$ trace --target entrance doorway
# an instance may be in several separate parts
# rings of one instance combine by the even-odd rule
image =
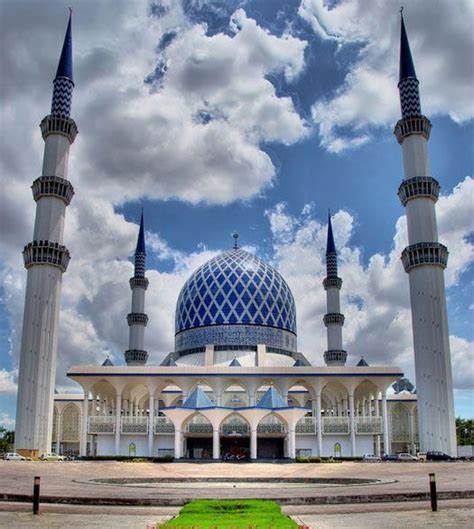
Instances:
[[[284,439],[280,437],[274,437],[270,438],[266,437],[259,437],[257,445],[257,457],[263,459],[282,459],[284,456]]]
[[[221,458],[226,461],[235,461],[248,460],[250,457],[250,437],[222,437],[221,440]]]
[[[212,459],[213,442],[212,438],[206,437],[186,437],[187,458],[192,459]]]

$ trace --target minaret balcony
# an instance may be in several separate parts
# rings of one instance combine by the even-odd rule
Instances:
[[[337,277],[326,277],[323,281],[323,285],[325,290],[327,290],[330,288],[336,288],[339,290],[341,289],[343,280],[340,278],[336,276]]]
[[[33,198],[36,201],[43,197],[50,196],[63,200],[66,205],[69,205],[74,194],[74,189],[71,183],[66,179],[56,176],[41,176],[34,181],[32,185]]]
[[[54,242],[39,240],[41,241],[34,241],[26,245],[23,250],[24,264],[27,269],[34,265],[49,265],[58,267],[63,272],[65,272],[70,260],[70,255],[68,249],[64,246]]]
[[[127,350],[124,355],[127,365],[135,366],[144,365],[146,364],[148,357],[148,352],[143,350],[131,349],[133,350]]]
[[[74,120],[70,118],[59,116],[48,115],[41,121],[40,125],[42,136],[44,140],[51,134],[61,134],[67,137],[71,145],[75,139],[78,132],[77,126]]]
[[[146,290],[148,288],[149,282],[147,278],[143,277],[131,277],[129,281],[130,287],[132,290],[136,288],[142,288]]]
[[[149,319],[147,314],[143,313],[131,313],[127,315],[127,321],[129,326],[136,325],[141,325],[146,326],[148,322]]]
[[[347,352],[344,350],[329,350],[324,353],[324,360],[327,366],[344,366],[346,362],[347,356]]]
[[[406,247],[402,253],[401,258],[404,268],[407,273],[412,269],[419,266],[430,265],[440,266],[442,269],[446,269],[449,253],[447,249],[443,244],[436,242],[422,242]]]
[[[326,327],[330,325],[344,325],[344,322],[345,318],[343,314],[337,313],[329,313],[324,316],[323,320]]]
[[[399,186],[398,195],[403,206],[406,206],[408,201],[414,198],[422,197],[429,198],[436,202],[438,199],[440,188],[439,182],[434,178],[427,176],[418,176],[403,181]]]
[[[412,116],[404,118],[398,121],[395,127],[394,132],[395,135],[399,144],[403,143],[404,139],[409,136],[413,134],[419,134],[423,136],[427,141],[429,138],[432,125],[430,121],[425,116],[421,115],[419,116]]]

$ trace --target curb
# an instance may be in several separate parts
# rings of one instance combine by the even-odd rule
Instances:
[[[282,505],[318,505],[372,503],[395,502],[430,501],[430,492],[415,492],[413,493],[400,493],[388,494],[324,496],[276,498],[268,497],[266,499],[275,501]],[[80,505],[106,505],[151,506],[181,506],[197,498],[121,498],[99,497],[75,497],[42,495],[40,499],[41,503],[46,503]],[[438,500],[465,499],[474,498],[474,489],[465,491],[452,491],[438,492]],[[0,501],[17,502],[27,503],[32,502],[32,495],[5,493],[0,493]],[[238,499],[256,499],[242,497]]]

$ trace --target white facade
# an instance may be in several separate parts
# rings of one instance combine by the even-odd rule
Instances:
[[[344,322],[338,294],[343,281],[337,275],[336,249],[329,218],[326,277],[323,284],[327,294],[327,313],[324,317],[328,335],[328,349],[324,354],[326,367],[313,366],[297,348],[296,306],[290,289],[280,273],[259,258],[239,248],[236,235],[235,247],[209,260],[192,274],[177,297],[174,349],[159,366],[145,365],[149,356],[145,348],[145,292],[147,287],[143,217],[135,256],[135,275],[131,278],[132,304],[127,320],[130,328],[129,349],[125,352],[126,366],[115,366],[108,360],[101,366],[73,366],[67,374],[83,388],[83,396],[59,395],[53,396],[61,283],[70,256],[62,244],[65,209],[74,194],[67,177],[68,152],[78,130],[69,116],[72,88],[72,64],[68,66],[69,27],[55,83],[52,114],[40,124],[46,142],[43,175],[32,185],[37,207],[34,241],[24,248],[25,265],[28,270],[19,380],[16,448],[34,453],[48,452],[53,441],[56,451],[78,451],[81,455],[173,457],[194,459],[239,457],[271,459],[294,458],[298,455],[347,457],[418,450],[416,398],[412,393],[391,396],[388,389],[404,375],[398,367],[369,366],[362,358],[356,367],[345,366],[347,354],[343,348],[342,329]],[[439,184],[429,176],[427,145],[431,125],[419,109],[418,85],[410,55],[399,83],[403,117],[394,129],[403,150],[405,175],[398,194],[407,211],[409,244],[401,257],[410,280],[421,449],[455,453],[453,396],[443,272],[448,250],[438,243],[435,210]],[[402,25],[402,50],[409,49]]]

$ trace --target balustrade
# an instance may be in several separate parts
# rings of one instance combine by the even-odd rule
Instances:
[[[109,416],[90,416],[88,419],[88,434],[111,434],[115,433],[115,416],[107,415]]]
[[[174,425],[170,419],[166,417],[158,416],[160,417],[155,417],[154,422],[154,432],[155,434],[162,433],[174,433],[175,430]]]
[[[123,416],[121,419],[121,434],[129,434],[131,433],[136,434],[146,434],[148,431],[148,416]]]
[[[285,431],[284,425],[280,423],[262,423],[257,426],[257,431],[259,434],[278,433],[284,433]]]
[[[185,430],[186,433],[212,433],[213,429],[212,425],[208,423],[191,422],[186,425]]]
[[[245,436],[249,435],[249,426],[245,423],[240,423],[238,422],[234,423],[230,422],[223,425],[222,430],[223,435],[226,436],[240,435]]]
[[[317,425],[314,417],[304,417],[298,421],[296,425],[295,432],[297,434],[313,434],[317,433]]]
[[[322,417],[322,434],[349,434],[350,430],[349,417],[339,416],[340,417]]]
[[[358,416],[356,419],[356,434],[383,434],[383,421],[382,417]]]

